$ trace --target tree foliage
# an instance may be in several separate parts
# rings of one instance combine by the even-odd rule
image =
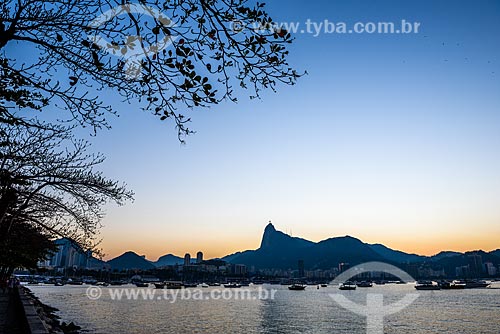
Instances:
[[[102,206],[110,200],[120,204],[132,198],[132,193],[116,181],[105,178],[96,168],[105,160],[101,155],[88,153],[89,144],[82,140],[76,140],[72,135],[71,128],[53,125],[50,130],[38,127],[12,126],[0,123],[0,188],[0,246],[12,245],[23,226],[32,226],[34,229],[26,229],[28,235],[42,230],[41,237],[68,237],[81,245],[86,249],[92,249],[95,244],[101,219],[103,215]],[[18,242],[22,242],[23,238],[17,238]],[[8,256],[3,251],[1,257]]]
[[[48,104],[55,105],[64,110],[68,120],[78,122],[96,129],[108,126],[107,115],[117,112],[115,106],[107,104],[102,96],[111,92],[118,93],[126,102],[139,101],[142,108],[158,116],[162,120],[174,118],[180,139],[191,132],[187,124],[190,120],[185,111],[195,107],[207,107],[225,100],[236,101],[236,89],[249,89],[251,97],[257,97],[262,89],[274,89],[278,83],[293,84],[300,75],[288,65],[286,44],[293,42],[290,33],[278,27],[264,9],[264,4],[251,4],[246,0],[191,0],[141,1],[137,4],[99,0],[6,0],[2,4],[0,31],[0,49],[5,54],[2,64],[4,72],[8,72],[19,85],[16,94],[32,94],[38,104],[24,105],[33,109],[42,108]],[[9,46],[15,46],[39,56],[19,59],[10,56]],[[0,115],[5,118],[30,119],[32,114]]]
[[[36,262],[45,260],[47,255],[57,250],[50,236],[43,228],[24,222],[19,222],[10,226],[10,231],[7,232],[8,224],[0,224],[0,232],[4,237],[0,245],[0,279],[4,280],[9,277],[14,269],[20,267],[31,269],[38,267]]]
[[[57,236],[69,237],[86,248],[92,248],[102,215],[102,206],[108,201],[122,202],[132,198],[132,193],[122,185],[103,176],[97,169],[103,158],[100,154],[90,154],[88,142],[74,139],[73,130],[80,125],[89,127],[95,131],[109,127],[108,116],[118,113],[118,105],[108,96],[114,96],[125,102],[136,103],[162,120],[171,119],[175,122],[180,140],[190,133],[188,111],[194,108],[210,107],[226,100],[236,102],[239,90],[246,91],[251,98],[257,98],[263,89],[275,90],[279,83],[293,85],[300,75],[288,65],[286,45],[293,41],[290,33],[278,27],[264,9],[264,4],[251,3],[247,0],[141,0],[137,3],[106,0],[7,0],[0,3],[0,244],[3,257],[9,248],[20,256],[10,265],[33,265],[23,256],[32,252],[34,262],[48,248],[44,241]],[[26,248],[26,252],[15,245],[33,240],[33,248]],[[0,260],[0,265],[6,267],[5,258]]]

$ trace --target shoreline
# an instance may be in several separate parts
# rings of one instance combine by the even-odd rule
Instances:
[[[22,286],[18,286],[18,292],[25,310],[26,312],[26,304],[23,299],[27,300],[32,305],[37,316],[45,328],[47,333],[61,334],[80,334],[81,327],[71,322],[67,323],[61,320],[61,319],[56,313],[58,309],[43,303],[29,288]],[[28,314],[24,315],[28,318]]]

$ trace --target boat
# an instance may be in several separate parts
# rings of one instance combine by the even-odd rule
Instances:
[[[370,282],[366,281],[363,281],[356,284],[359,287],[365,288],[367,287],[371,287],[374,285]]]
[[[227,283],[229,284],[224,284],[224,287],[227,288],[240,288],[241,286],[240,284],[236,283]]]
[[[148,287],[149,285],[148,283],[144,282],[137,281],[134,283],[136,286],[137,287]]]
[[[220,286],[221,284],[217,282],[212,282],[214,283],[210,283],[207,285],[212,286]]]
[[[420,281],[415,285],[415,289],[420,290],[441,290],[441,288],[437,283],[430,281]]]
[[[183,286],[186,288],[195,288],[199,285],[195,283],[183,283]]]
[[[210,286],[208,284],[204,283],[203,282],[200,286],[202,287],[200,288],[207,288]]]
[[[169,282],[165,282],[167,283],[165,285],[167,289],[182,289],[183,287],[183,283],[181,282],[176,281],[173,281]]]
[[[346,283],[342,283],[339,287],[340,290],[356,290],[356,284],[355,284],[351,282],[344,282]]]
[[[165,283],[157,282],[155,283],[153,283],[156,289],[164,289],[165,285]]]
[[[55,281],[54,286],[64,286],[64,282],[57,281],[59,282],[56,282]]]
[[[83,281],[77,280],[69,280],[68,279],[67,284],[72,285],[82,285],[83,283]]]
[[[95,286],[103,286],[105,287],[109,285],[109,283],[105,282],[97,282],[96,281]]]
[[[464,289],[466,288],[466,284],[462,282],[453,280],[455,281],[448,282],[450,281],[444,281],[439,283],[439,285],[441,288],[442,289],[449,290]]]
[[[306,286],[307,285],[299,284],[293,284],[287,287],[289,288],[287,289],[297,291],[305,290]]]
[[[327,287],[329,285],[327,284],[321,284],[321,287]]]
[[[479,288],[486,288],[490,286],[491,284],[483,280],[466,280],[465,283],[465,287],[466,289]]]

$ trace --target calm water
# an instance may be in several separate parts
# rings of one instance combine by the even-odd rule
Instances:
[[[340,307],[329,297],[329,293],[341,293],[359,304],[366,303],[366,293],[383,293],[385,302],[390,303],[400,299],[407,293],[416,293],[413,285],[395,285],[391,284],[353,291],[339,291],[336,287],[318,288],[309,285],[305,291],[290,291],[284,286],[265,285],[260,287],[268,289],[277,289],[274,300],[255,300],[259,287],[249,287],[253,297],[249,300],[207,300],[212,289],[225,290],[221,288],[195,289],[202,292],[203,300],[178,300],[174,303],[164,300],[142,300],[111,300],[108,289],[133,288],[133,286],[111,287],[102,288],[102,297],[97,300],[90,300],[86,295],[87,285],[58,287],[41,285],[29,287],[43,302],[59,309],[59,315],[63,321],[73,321],[84,328],[84,332],[105,334],[112,333],[170,333],[174,334],[185,333],[229,334],[238,333],[366,333],[366,319],[356,315]],[[500,334],[500,284],[494,283],[491,289],[460,290],[452,291],[419,291],[420,296],[415,303],[399,313],[385,318],[385,333],[409,333],[426,334],[431,333]],[[158,290],[154,293],[162,295],[164,291]]]

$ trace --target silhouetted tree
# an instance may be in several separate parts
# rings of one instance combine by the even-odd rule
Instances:
[[[94,248],[100,221],[103,215],[102,206],[110,200],[120,204],[132,198],[132,193],[117,182],[106,178],[95,168],[105,160],[101,155],[88,153],[89,144],[82,140],[74,140],[70,128],[52,125],[50,129],[20,125],[16,126],[0,123],[0,216],[0,247],[9,248],[5,245],[24,244],[22,238],[17,238],[20,234],[20,226],[29,225],[47,237],[68,237],[81,245],[86,249]],[[7,262],[3,257],[12,253],[0,252],[1,262]]]
[[[214,105],[226,99],[236,101],[234,87],[249,88],[251,97],[258,97],[261,89],[274,89],[277,83],[293,84],[300,75],[287,64],[286,44],[292,41],[290,33],[278,27],[263,9],[264,4],[249,5],[248,0],[187,0],[141,1],[133,5],[121,1],[91,0],[8,0],[2,2],[0,18],[0,47],[3,57],[1,61],[3,75],[10,75],[10,96],[3,101],[0,116],[3,120],[30,122],[33,116],[32,109],[41,109],[49,104],[63,109],[68,120],[91,126],[95,130],[109,125],[106,120],[107,114],[116,112],[114,106],[108,105],[101,97],[113,90],[126,101],[138,101],[143,109],[150,111],[162,120],[169,118],[175,119],[180,139],[191,132],[187,126],[186,109]],[[9,46],[17,44],[17,54],[13,54]],[[26,97],[33,103],[25,103]],[[27,109],[20,113],[19,107]]]
[[[18,221],[10,227],[10,232],[6,232],[7,224],[0,224],[0,233],[4,234],[0,245],[0,280],[4,280],[11,275],[15,268],[21,267],[31,269],[37,268],[37,261],[45,260],[47,255],[56,250],[56,246],[51,239],[50,235],[40,227],[22,221]]]

